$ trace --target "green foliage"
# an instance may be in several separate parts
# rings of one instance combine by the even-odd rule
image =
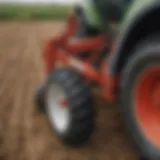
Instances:
[[[2,4],[0,6],[0,20],[40,20],[57,19],[65,19],[69,13],[72,9],[72,6],[53,5],[14,5],[8,4],[10,5]]]

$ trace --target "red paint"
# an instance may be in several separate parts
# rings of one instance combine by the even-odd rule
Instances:
[[[94,68],[92,64],[98,60],[100,51],[106,45],[112,47],[111,43],[109,42],[107,38],[102,35],[97,36],[95,37],[82,39],[78,39],[75,41],[71,42],[72,37],[78,28],[78,24],[76,18],[74,14],[70,14],[68,21],[68,26],[64,33],[61,35],[54,38],[52,38],[48,41],[47,42],[44,51],[44,57],[45,67],[47,74],[48,74],[55,69],[54,68],[59,66],[62,67],[69,67],[73,68],[88,80],[91,81],[95,81],[102,88],[103,92],[103,96],[106,100],[110,100],[112,101],[116,100],[116,92],[118,81],[118,76],[112,76],[108,74],[108,69],[107,71],[108,66],[105,60],[104,61],[102,65],[98,70]],[[83,60],[81,60],[75,57],[76,54],[82,54],[80,53],[90,54],[88,55],[90,56]],[[109,50],[111,49],[110,47]]]
[[[160,146],[160,101],[160,66],[156,67],[151,67],[145,70],[143,74],[141,76],[136,85],[135,96],[135,108],[137,119],[138,122],[143,132],[143,133],[153,145],[155,145]]]
[[[66,108],[68,106],[68,102],[67,99],[64,99],[60,101],[60,105],[62,108]]]

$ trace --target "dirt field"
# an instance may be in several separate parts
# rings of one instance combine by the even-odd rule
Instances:
[[[92,137],[91,142],[82,148],[74,149],[63,146],[50,130],[48,123],[44,115],[37,112],[33,103],[33,96],[34,90],[37,84],[41,83],[44,78],[41,55],[43,45],[43,41],[51,35],[57,34],[62,28],[63,24],[59,22],[50,23],[52,22],[29,22],[0,22],[0,160],[139,160],[134,146],[128,135],[124,131],[123,123],[121,121],[120,115],[117,110],[118,107],[99,103],[99,109],[97,120],[97,128]]]

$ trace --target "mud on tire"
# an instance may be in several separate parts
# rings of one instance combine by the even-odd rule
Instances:
[[[56,69],[49,77],[46,87],[45,96],[45,102],[46,106],[45,107],[46,113],[52,128],[53,128],[56,133],[56,134],[65,144],[72,145],[79,145],[83,144],[87,141],[89,140],[94,128],[95,122],[95,111],[94,109],[92,95],[88,86],[80,75],[73,71],[68,69]],[[55,109],[53,112],[51,106],[48,98],[50,94],[49,93],[52,87],[53,84],[53,91],[54,89],[56,95],[61,94],[56,87],[60,87],[64,93],[67,103],[64,109],[68,113],[64,113],[65,116],[69,118],[62,123],[66,123],[65,129],[59,129],[57,126],[55,119],[59,117],[60,118],[61,116],[59,112],[61,112],[61,110],[57,109],[56,117],[53,117],[52,113],[54,114]],[[62,118],[57,121],[63,120],[63,116]],[[55,96],[53,94],[53,101]]]

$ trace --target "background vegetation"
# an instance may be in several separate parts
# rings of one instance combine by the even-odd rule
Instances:
[[[0,7],[0,20],[40,20],[57,19],[65,19],[70,11],[72,10],[72,6],[60,5],[30,5],[10,4],[1,4]]]

